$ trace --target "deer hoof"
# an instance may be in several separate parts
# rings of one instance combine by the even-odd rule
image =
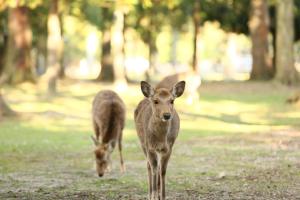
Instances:
[[[122,167],[120,169],[121,173],[125,173],[126,172],[126,168],[124,164],[120,166]]]

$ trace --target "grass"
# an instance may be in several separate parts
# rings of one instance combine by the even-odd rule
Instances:
[[[180,134],[176,142],[167,173],[167,193],[168,199],[300,199],[300,109],[299,105],[293,105],[285,104],[285,100],[295,89],[286,87],[272,83],[256,82],[234,83],[223,83],[204,83],[200,90],[200,101],[191,106],[185,103],[185,98],[179,98],[175,104],[181,118],[181,129]],[[46,98],[40,88],[29,84],[23,84],[16,88],[5,88],[4,93],[7,100],[14,109],[22,113],[21,117],[13,119],[5,119],[0,122],[0,199],[147,199],[147,193],[146,164],[137,139],[133,119],[133,111],[142,96],[137,85],[130,86],[127,91],[119,93],[127,104],[127,120],[124,132],[124,153],[127,171],[124,175],[119,172],[119,158],[117,153],[113,153],[113,171],[101,179],[97,177],[93,165],[93,146],[89,136],[93,134],[90,117],[91,103],[94,96],[99,90],[112,88],[113,86],[86,82],[76,83],[65,81],[60,83],[59,94],[54,98]]]

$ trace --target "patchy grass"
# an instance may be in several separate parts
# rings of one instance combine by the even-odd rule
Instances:
[[[168,199],[300,199],[300,105],[289,105],[284,103],[286,98],[292,93],[294,89],[271,83],[225,83],[204,83],[200,91],[200,101],[191,106],[187,105],[184,98],[178,99],[175,103],[181,117],[181,132],[176,142],[167,173],[167,193]],[[5,88],[4,94],[11,106],[22,114],[21,118],[4,120],[0,124],[0,199],[147,199],[147,183],[146,164],[137,139],[133,119],[133,110],[142,96],[137,86],[130,86],[127,91],[119,93],[125,101],[127,106],[127,120],[124,135],[124,154],[127,170],[126,174],[121,174],[119,168],[119,158],[117,153],[113,153],[113,171],[101,179],[97,177],[93,165],[93,146],[89,137],[92,133],[90,114],[92,98],[100,89],[112,88],[113,86],[86,82],[76,83],[65,81],[60,85],[60,93],[54,98],[45,97],[39,88],[28,84],[24,84],[17,88]]]

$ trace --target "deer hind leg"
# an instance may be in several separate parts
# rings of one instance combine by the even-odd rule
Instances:
[[[121,171],[123,174],[126,170],[124,163],[122,152],[122,131],[119,135],[118,145],[120,157]]]

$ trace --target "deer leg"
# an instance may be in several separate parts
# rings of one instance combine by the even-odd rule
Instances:
[[[157,184],[158,173],[157,172],[157,159],[155,153],[148,153],[148,161],[150,162],[151,172],[151,181],[152,185],[151,200],[155,200],[158,199]]]
[[[160,194],[161,188],[160,184],[161,182],[160,171],[161,166],[159,163],[157,170],[157,188],[158,192],[157,190],[158,195],[158,199],[160,200]]]
[[[118,145],[120,157],[121,171],[123,174],[126,170],[124,163],[122,152],[122,132],[119,136]]]
[[[151,167],[149,161],[147,161],[147,165],[148,177],[148,193],[149,197],[148,195],[149,200],[151,200],[152,194],[152,178]]]
[[[160,162],[160,171],[159,175],[160,183],[160,191],[159,196],[160,194],[160,200],[165,200],[165,177],[168,163],[171,153],[170,151],[168,154],[162,156]]]

